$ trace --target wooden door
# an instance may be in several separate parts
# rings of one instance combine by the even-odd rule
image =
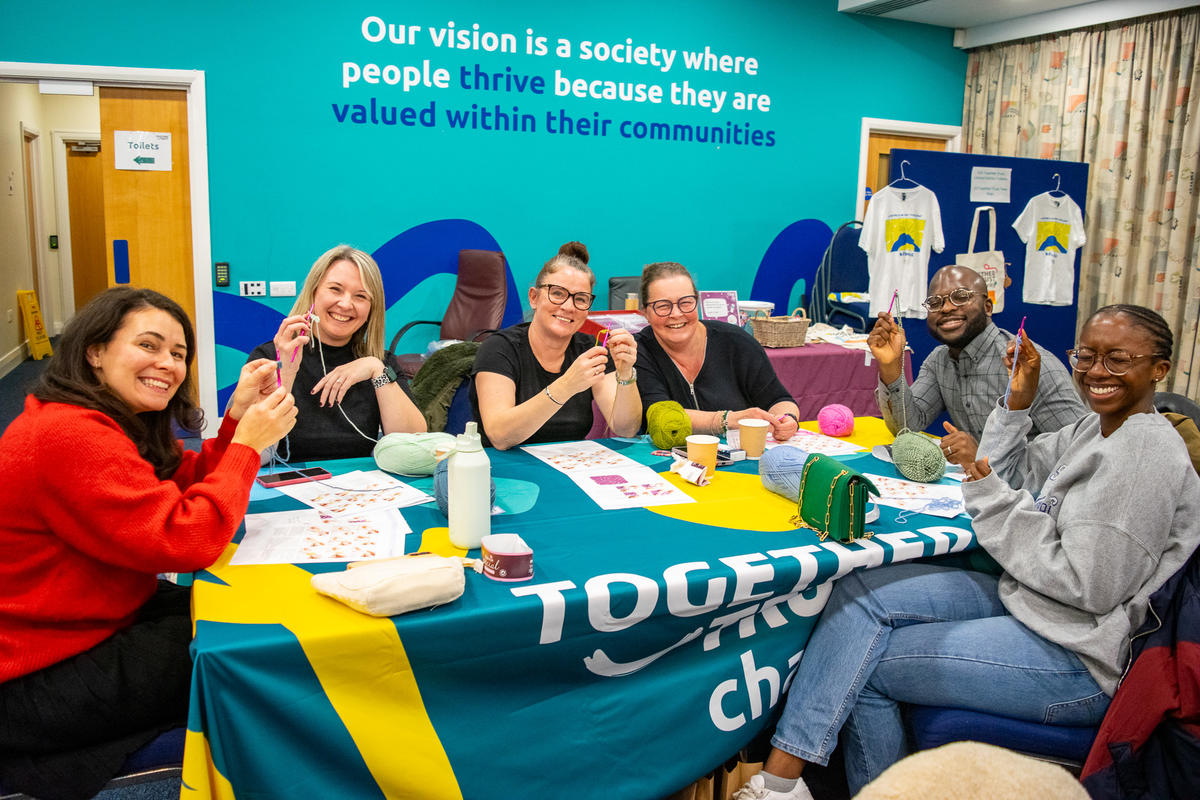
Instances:
[[[887,184],[890,171],[890,151],[894,148],[946,151],[946,139],[879,133],[870,133],[868,147],[866,185],[874,193]]]
[[[100,152],[83,150],[72,143],[66,143],[66,154],[70,236],[71,267],[73,278],[75,310],[80,309],[94,296],[109,286],[110,280],[105,254],[104,201]]]
[[[122,240],[128,243],[129,285],[157,290],[173,299],[195,320],[189,173],[188,165],[187,91],[176,90],[100,87],[99,93],[102,146],[101,151],[104,197],[105,254],[108,280],[115,285],[113,242]],[[167,132],[171,134],[171,169],[167,171],[118,170],[115,166],[115,131]]]

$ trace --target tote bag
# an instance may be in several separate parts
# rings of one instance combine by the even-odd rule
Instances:
[[[1004,307],[1004,293],[1006,278],[1004,253],[996,248],[995,244],[996,230],[996,217],[994,208],[990,206],[980,206],[975,209],[967,252],[956,255],[955,263],[972,268],[982,276],[987,286],[988,295],[993,304],[993,313],[1000,313]],[[980,219],[980,214],[983,210],[989,213],[989,232],[988,249],[984,251],[975,251],[977,231]]]

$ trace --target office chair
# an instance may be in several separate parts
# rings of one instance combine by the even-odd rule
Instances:
[[[1007,748],[1019,753],[1062,765],[1076,774],[1080,772],[1098,731],[1098,727],[1060,726],[1025,721],[987,713],[955,708],[913,705],[908,708],[908,719],[914,751],[930,749],[956,741],[975,741]]]
[[[395,350],[405,332],[418,325],[440,325],[439,338],[472,341],[497,329],[503,319],[507,298],[504,254],[498,251],[465,249],[459,251],[458,274],[454,292],[442,320],[416,320],[403,325],[393,338],[387,352],[395,356],[402,374],[409,379],[415,376],[426,357],[418,353],[395,355]]]
[[[814,321],[827,323],[836,327],[846,324],[861,332],[866,332],[869,313],[869,302],[844,299],[845,293],[868,293],[870,280],[866,253],[859,246],[862,222],[850,221],[843,224],[835,231],[814,277],[809,311],[809,315]]]
[[[625,309],[624,301],[627,294],[638,294],[640,290],[641,275],[634,276],[620,276],[608,278],[608,310]]]
[[[1184,395],[1171,392],[1156,392],[1154,398],[1154,406],[1160,412],[1174,412],[1190,417],[1195,424],[1200,428],[1200,406]]]

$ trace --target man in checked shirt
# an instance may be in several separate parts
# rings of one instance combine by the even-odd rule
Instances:
[[[999,328],[991,321],[992,304],[982,277],[971,268],[951,264],[936,272],[929,286],[929,297],[922,303],[928,310],[927,324],[930,334],[942,344],[927,357],[910,389],[902,373],[905,339],[903,329],[888,313],[880,313],[867,342],[878,365],[880,381],[875,393],[882,417],[893,434],[903,427],[922,432],[944,409],[950,417],[941,445],[943,452],[969,452],[972,459],[988,415],[1005,392],[1009,374],[1004,362],[1005,351],[1015,335]],[[1042,356],[1042,370],[1031,414],[1033,425],[1031,436],[1057,430],[1080,419],[1086,411],[1062,362],[1035,343]]]

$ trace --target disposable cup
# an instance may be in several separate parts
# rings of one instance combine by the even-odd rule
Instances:
[[[718,436],[696,434],[686,437],[688,460],[705,465],[706,475],[711,478],[714,474],[716,466],[717,452],[719,441]]]
[[[740,447],[745,451],[747,459],[755,459],[760,458],[765,448],[766,437],[769,427],[768,421],[757,418],[748,418],[739,421]]]

